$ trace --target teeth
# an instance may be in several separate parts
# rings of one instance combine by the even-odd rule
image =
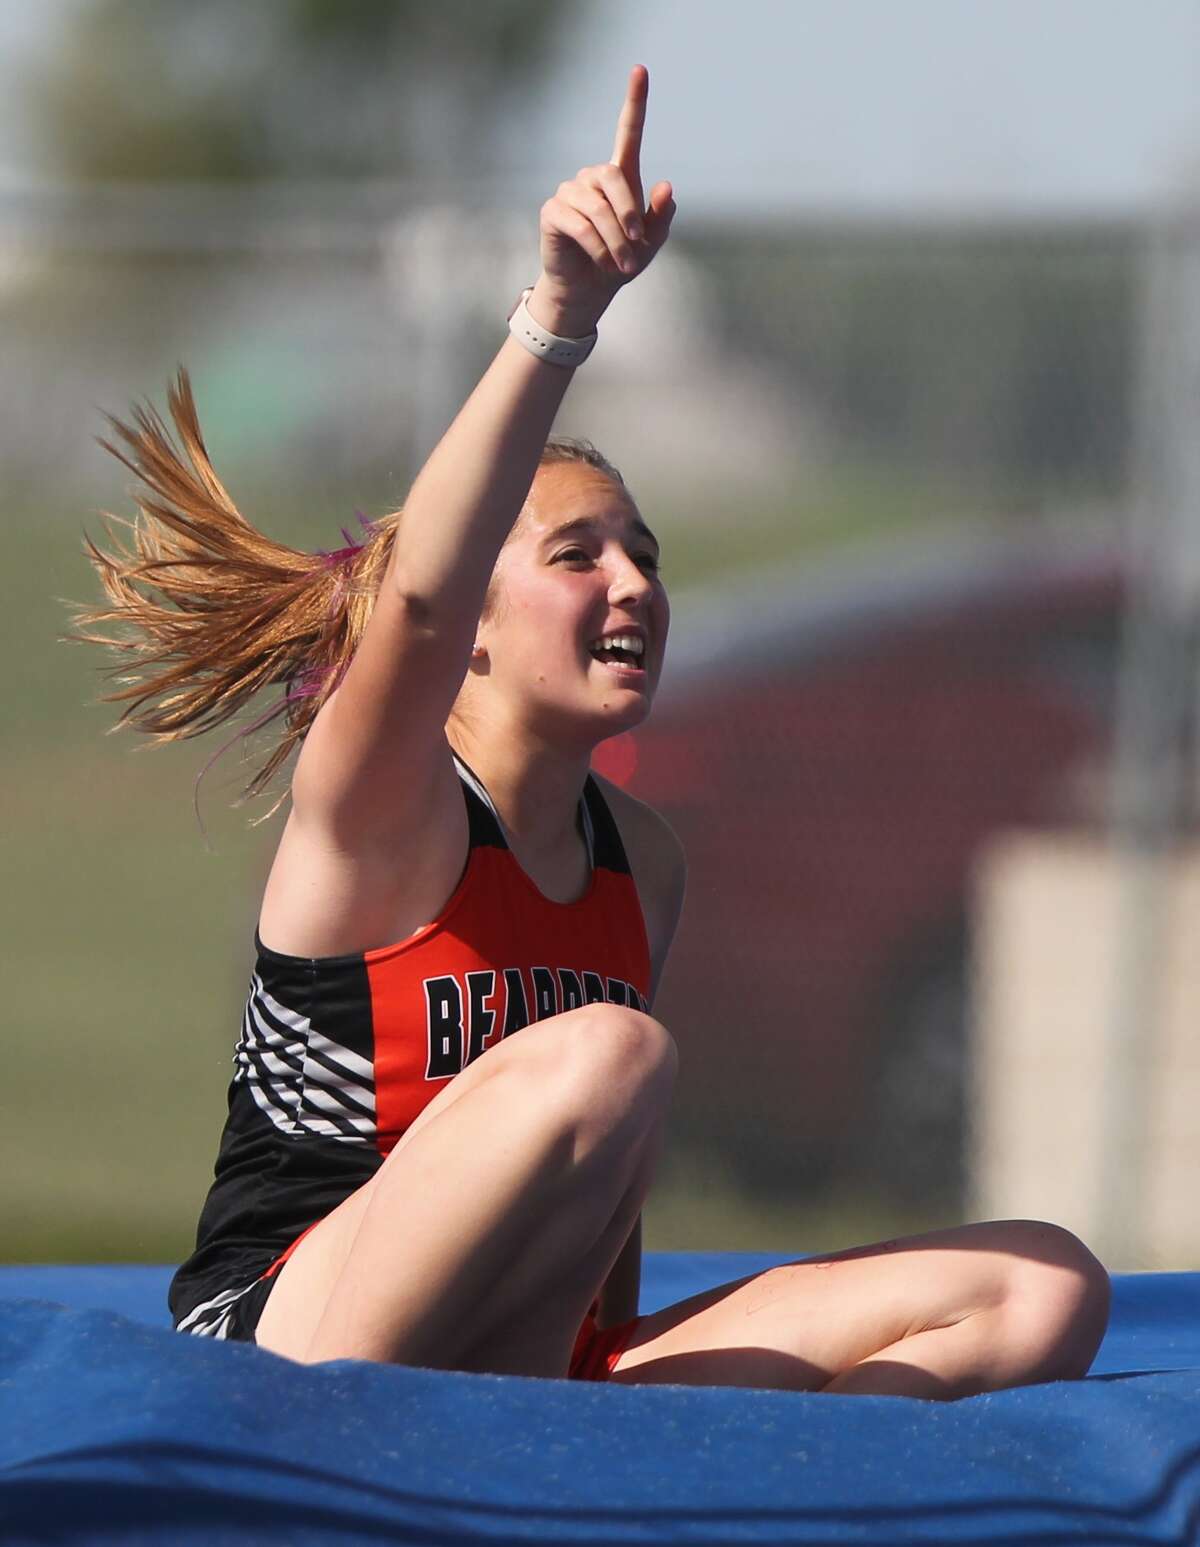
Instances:
[[[597,641],[593,646],[593,650],[603,650],[609,648],[619,648],[640,657],[644,652],[644,642],[640,637],[632,635],[618,635],[607,637]]]

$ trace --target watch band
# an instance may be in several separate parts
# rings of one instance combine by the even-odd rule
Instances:
[[[528,287],[522,293],[509,318],[509,333],[532,354],[552,364],[565,368],[573,368],[585,362],[595,345],[598,335],[595,331],[583,338],[575,339],[561,337],[546,330],[531,317],[526,304],[533,287]]]

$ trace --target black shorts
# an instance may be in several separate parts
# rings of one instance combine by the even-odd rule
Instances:
[[[259,1318],[277,1278],[278,1274],[264,1274],[249,1283],[217,1295],[194,1306],[182,1316],[175,1330],[193,1335],[236,1341],[254,1342]]]

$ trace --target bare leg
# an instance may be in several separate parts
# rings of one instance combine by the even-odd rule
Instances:
[[[642,1320],[613,1377],[631,1383],[717,1384],[951,1398],[1011,1385],[1082,1376],[1091,1363],[1108,1319],[1108,1276],[1074,1236],[1051,1225],[1020,1221],[977,1225],[889,1242],[781,1267],[691,1299]]]
[[[675,1066],[674,1046],[659,1024],[638,1012],[611,1006],[590,1006],[527,1028],[482,1056],[437,1097],[372,1179],[308,1235],[281,1271],[258,1327],[259,1344],[306,1361],[349,1356],[444,1367],[510,1368],[519,1351],[522,1373],[562,1375],[586,1307],[614,1261],[640,1207],[658,1149]]]
[[[520,1374],[543,1368],[546,1331],[543,1307],[525,1305],[509,1324],[489,1329],[478,1346],[466,1349],[455,1365],[460,1369],[505,1374]],[[655,1157],[648,1154],[597,1247],[597,1258],[611,1265],[625,1242],[649,1191]],[[581,1301],[575,1301],[568,1315],[571,1345],[579,1328],[583,1315],[595,1292],[593,1287]],[[566,1361],[559,1360],[556,1368],[547,1373],[558,1375],[566,1374]],[[569,1358],[571,1346],[563,1345]]]

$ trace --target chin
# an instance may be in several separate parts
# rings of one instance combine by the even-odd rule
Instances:
[[[624,695],[632,700],[622,704],[612,703],[598,712],[593,704],[590,712],[570,711],[564,707],[542,718],[542,734],[552,741],[578,744],[581,750],[590,750],[599,744],[632,730],[644,723],[650,713],[651,703],[649,697]]]
[[[652,710],[653,699],[649,692],[635,696],[629,694],[630,702],[618,705],[612,705],[602,716],[603,729],[600,736],[601,740],[616,736],[636,728],[647,720]]]

